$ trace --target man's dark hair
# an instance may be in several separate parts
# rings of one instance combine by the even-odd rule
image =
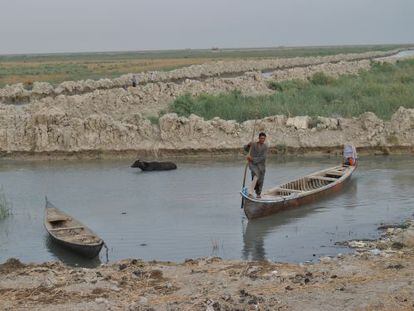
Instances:
[[[259,134],[259,138],[263,136],[266,137],[266,134],[264,132],[260,132]]]

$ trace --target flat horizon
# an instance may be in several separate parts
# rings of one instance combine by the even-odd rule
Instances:
[[[222,51],[243,50],[259,50],[257,51],[264,50],[291,49],[310,48],[335,48],[342,47],[346,48],[359,47],[365,47],[398,46],[410,48],[414,47],[414,43],[378,43],[374,44],[370,43],[364,44],[345,44],[309,45],[294,45],[264,46],[236,47],[226,47],[214,46],[207,48],[189,48],[151,49],[129,50],[111,50],[71,51],[52,52],[16,53],[0,53],[0,56],[37,56],[60,55],[91,54],[108,54],[115,53],[113,54],[132,53],[149,53],[181,51],[212,51],[215,47]]]

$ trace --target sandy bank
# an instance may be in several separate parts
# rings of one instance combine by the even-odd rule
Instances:
[[[382,226],[383,234],[378,241],[351,241],[343,243],[357,250],[352,254],[320,258],[319,263],[313,264],[298,264],[277,263],[265,261],[259,262],[231,261],[218,258],[190,259],[182,263],[160,262],[145,262],[138,259],[128,259],[92,269],[68,267],[60,263],[23,264],[13,258],[0,266],[0,309],[6,310],[204,310],[371,310],[412,310],[414,306],[413,292],[414,262],[414,221],[408,221],[399,226]]]

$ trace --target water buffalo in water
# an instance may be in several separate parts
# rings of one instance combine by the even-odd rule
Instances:
[[[169,170],[173,170],[177,168],[176,164],[172,162],[147,162],[138,160],[133,163],[131,167],[137,167],[141,169],[143,171],[156,171]]]

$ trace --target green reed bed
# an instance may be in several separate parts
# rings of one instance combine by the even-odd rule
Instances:
[[[7,199],[3,189],[1,186],[0,191],[0,220],[5,218],[12,214],[12,206],[11,202]]]
[[[391,115],[401,106],[408,108],[414,108],[414,60],[399,61],[395,64],[382,64],[374,63],[369,71],[362,71],[357,75],[345,75],[336,79],[329,77],[322,73],[317,73],[306,81],[295,80],[279,82],[269,82],[269,88],[275,90],[275,94],[263,96],[243,96],[239,91],[216,95],[204,94],[196,97],[185,95],[178,98],[171,104],[170,111],[182,116],[187,116],[195,114],[208,119],[218,117],[229,120],[245,121],[246,120],[281,114],[291,116],[306,115],[310,116],[349,117],[358,116],[363,113],[369,111],[384,119],[390,119]]]

